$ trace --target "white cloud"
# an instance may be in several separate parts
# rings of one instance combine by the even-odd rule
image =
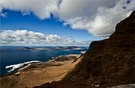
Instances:
[[[0,17],[6,17],[7,15],[7,13],[0,13]]]
[[[44,19],[49,18],[51,13],[55,16],[61,21],[64,21],[64,25],[70,25],[73,29],[77,29],[86,30],[90,33],[96,36],[107,37],[115,31],[115,28],[114,28],[118,22],[125,18],[134,10],[135,10],[135,0],[2,0],[0,2],[0,12],[2,12],[2,9],[7,9],[12,10],[21,11],[23,15],[29,15],[31,12],[41,19]],[[58,2],[62,1],[61,2],[61,3]],[[128,3],[126,2],[128,1]]]
[[[54,13],[54,10],[55,12],[58,6],[58,1],[56,0],[0,0],[0,10],[5,9],[13,10],[17,11],[21,11],[22,13],[26,15],[26,14],[30,14],[30,12],[31,12],[37,16],[41,19],[49,18],[51,13]]]
[[[114,28],[118,22],[127,17],[131,12],[131,11],[135,10],[135,0],[129,1],[131,2],[127,4],[127,0],[73,0],[62,0],[62,4],[61,2],[60,7],[57,17],[58,16],[60,20],[64,20],[66,22],[63,24],[67,24],[69,25],[74,29],[84,29],[96,36],[100,36],[104,37],[108,36],[114,32],[115,30],[115,28]],[[125,10],[124,8],[125,6]]]
[[[67,38],[61,37],[55,34],[46,35],[39,32],[36,32],[24,30],[15,30],[17,31],[9,30],[2,30],[4,31],[0,31],[0,44],[5,45],[3,44],[16,45],[89,45],[90,42],[85,43],[81,43],[80,41],[80,43],[73,39],[74,38],[69,37]]]

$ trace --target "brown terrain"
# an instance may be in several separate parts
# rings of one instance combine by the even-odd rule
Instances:
[[[46,83],[40,86],[36,86],[33,88],[99,88],[105,88],[113,86],[130,84],[134,84],[135,82],[135,34],[135,26],[134,28],[135,22],[135,10],[129,17],[120,22],[116,25],[116,30],[110,37],[110,38],[100,41],[96,41],[91,43],[88,51],[84,54],[82,59],[71,72],[70,72],[60,81],[56,82],[54,81],[50,83]],[[123,88],[134,88],[132,87],[120,87]],[[117,88],[119,87],[115,87],[113,88]]]
[[[81,58],[79,54],[70,54],[72,55],[68,55],[55,57],[55,59],[47,62],[35,63],[28,64],[28,65],[24,67],[19,69],[15,74],[8,76],[0,78],[0,84],[1,82],[0,88],[32,88],[33,86],[37,86],[41,85],[46,82],[58,81],[62,79],[69,71],[71,71],[80,60]]]

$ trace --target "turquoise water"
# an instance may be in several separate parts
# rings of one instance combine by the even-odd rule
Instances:
[[[9,68],[7,69],[4,67],[9,66],[15,64],[24,63],[22,62],[37,61],[47,61],[51,59],[53,58],[51,57],[55,57],[60,55],[73,54],[81,54],[81,51],[86,51],[87,49],[87,47],[81,47],[81,50],[73,50],[75,49],[71,50],[40,50],[42,51],[38,50],[19,50],[16,48],[21,48],[24,46],[1,46],[1,50],[0,48],[1,52],[0,61],[1,61],[0,65],[1,69],[0,68],[1,72],[1,76],[3,76],[8,73],[6,72],[10,70]],[[53,47],[48,47],[51,48],[55,48]]]

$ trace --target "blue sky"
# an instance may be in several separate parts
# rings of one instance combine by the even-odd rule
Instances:
[[[99,0],[93,1],[95,0],[41,0],[18,0],[20,1],[12,0],[4,0],[0,2],[0,17],[1,23],[0,30],[1,28],[0,35],[0,44],[3,45],[86,45],[88,46],[92,40],[93,41],[102,40],[103,38],[107,38],[115,31],[115,27],[118,22],[129,16],[132,11],[135,10],[135,0]]]
[[[65,37],[66,38],[70,37],[74,39],[74,40],[79,42],[84,41],[96,40],[100,39],[99,37],[95,37],[89,33],[85,30],[76,30],[72,29],[69,25],[63,25],[63,22],[58,20],[55,16],[54,18],[52,14],[51,17],[47,19],[42,20],[38,18],[34,15],[32,13],[29,15],[22,15],[22,13],[17,11],[5,10],[3,10],[3,13],[6,13],[6,16],[5,17],[1,17],[1,30],[14,30],[12,31],[21,30],[25,30],[29,31],[38,32],[42,33],[46,35],[52,34],[55,35],[55,34],[61,37]],[[88,42],[87,45],[89,45]]]
[[[46,35],[51,34],[56,34],[60,36],[71,37],[72,37],[79,41],[90,40],[90,38],[94,38],[93,36],[86,31],[84,30],[74,30],[69,26],[64,26],[62,22],[61,22],[56,18],[52,16],[54,15],[51,15],[51,18],[42,20],[38,18],[32,14],[23,16],[22,13],[17,11],[3,10],[4,14],[6,11],[7,15],[6,17],[1,17],[1,27],[2,25],[1,29],[4,30],[16,30],[18,29],[23,30],[23,29],[32,31],[39,32],[46,34]]]

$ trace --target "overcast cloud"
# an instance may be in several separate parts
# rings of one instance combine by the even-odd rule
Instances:
[[[5,9],[13,10],[22,12],[23,15],[27,15],[31,14],[31,12],[41,19],[41,20],[49,18],[51,13],[61,21],[64,21],[64,25],[70,25],[73,29],[86,30],[95,36],[107,37],[111,35],[115,30],[115,25],[120,21],[125,18],[134,10],[135,10],[135,0],[1,0],[0,3],[0,9],[1,15],[5,16],[3,12],[2,14],[2,10]]]
[[[18,45],[22,44],[20,45],[27,45],[25,44],[30,45],[40,45],[38,44],[43,45],[89,45],[90,41],[84,42],[85,41],[79,42],[70,37],[66,38],[59,36],[55,34],[46,35],[42,33],[30,31],[24,30],[15,30],[17,31],[9,30],[2,30],[4,31],[0,31],[0,44],[4,44],[3,45],[5,44]]]

